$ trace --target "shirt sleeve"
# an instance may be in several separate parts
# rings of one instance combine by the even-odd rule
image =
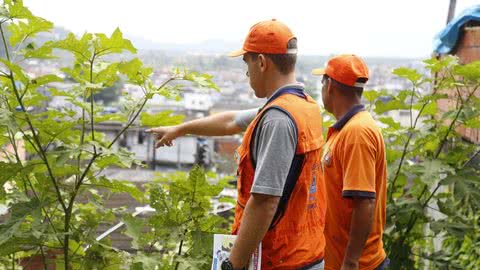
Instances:
[[[254,180],[251,191],[253,193],[265,194],[275,196],[282,196],[287,177],[295,154],[297,138],[297,133],[295,125],[293,121],[286,113],[276,109],[271,109],[266,112],[257,129],[257,134],[255,134],[255,142],[253,152],[256,164]]]
[[[238,111],[235,116],[235,124],[244,130],[246,130],[248,126],[253,120],[256,116],[258,112],[258,107],[257,109],[253,109]]]
[[[366,138],[365,140],[361,131],[355,134],[356,139],[352,142],[345,142],[345,146],[339,154],[341,157],[341,161],[343,172],[343,185],[342,196],[347,198],[358,197],[375,198],[376,192],[376,174],[376,149],[373,143]]]

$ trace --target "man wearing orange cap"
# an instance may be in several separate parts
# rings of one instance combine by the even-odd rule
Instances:
[[[322,167],[324,174],[326,188],[327,206],[325,234],[326,241],[325,262],[325,269],[337,270],[358,269],[384,269],[388,264],[388,259],[383,248],[382,235],[384,230],[386,211],[386,157],[383,137],[372,116],[366,111],[361,103],[361,98],[364,86],[368,78],[368,69],[363,60],[354,55],[340,55],[330,59],[325,69],[312,70],[314,75],[323,75],[322,99],[326,110],[334,115],[337,121],[329,130],[322,157]]]
[[[238,235],[231,251],[230,258],[222,263],[222,269],[241,269],[247,265],[250,257],[261,241],[262,245],[262,269],[322,269],[325,241],[323,234],[325,209],[325,200],[323,180],[320,164],[323,141],[322,134],[322,119],[319,108],[315,101],[304,92],[303,85],[296,82],[295,69],[297,46],[295,37],[286,25],[276,20],[271,20],[258,23],[251,27],[241,50],[231,53],[231,57],[242,56],[248,68],[247,75],[256,96],[260,98],[267,98],[266,104],[259,110],[235,112],[225,112],[185,123],[178,126],[149,130],[157,135],[157,146],[171,145],[173,139],[186,134],[205,135],[224,135],[237,133],[245,130],[242,144],[237,151],[238,169],[238,179],[237,183],[238,197],[233,228],[233,233]]]

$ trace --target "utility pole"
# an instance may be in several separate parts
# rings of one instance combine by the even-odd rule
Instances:
[[[454,0],[450,0],[449,8],[448,13],[446,24],[447,24],[451,21],[454,16],[455,13],[456,3],[458,1]]]

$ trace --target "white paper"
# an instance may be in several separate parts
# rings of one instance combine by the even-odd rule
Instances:
[[[231,249],[233,246],[236,236],[236,235],[215,234],[214,237],[213,249],[212,270],[221,270],[221,265],[223,261],[229,257]],[[261,270],[261,243],[252,255],[249,263],[248,270]]]

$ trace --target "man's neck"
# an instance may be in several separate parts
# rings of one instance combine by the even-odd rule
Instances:
[[[268,85],[267,86],[266,97],[269,98],[280,88],[286,85],[294,84],[298,83],[296,80],[295,73],[291,73],[287,75],[276,76],[270,80],[267,81],[272,82]]]
[[[356,100],[352,101],[343,100],[342,102],[337,102],[333,110],[333,113],[337,121],[341,119],[346,114],[354,107],[354,106],[362,104],[360,100]]]

